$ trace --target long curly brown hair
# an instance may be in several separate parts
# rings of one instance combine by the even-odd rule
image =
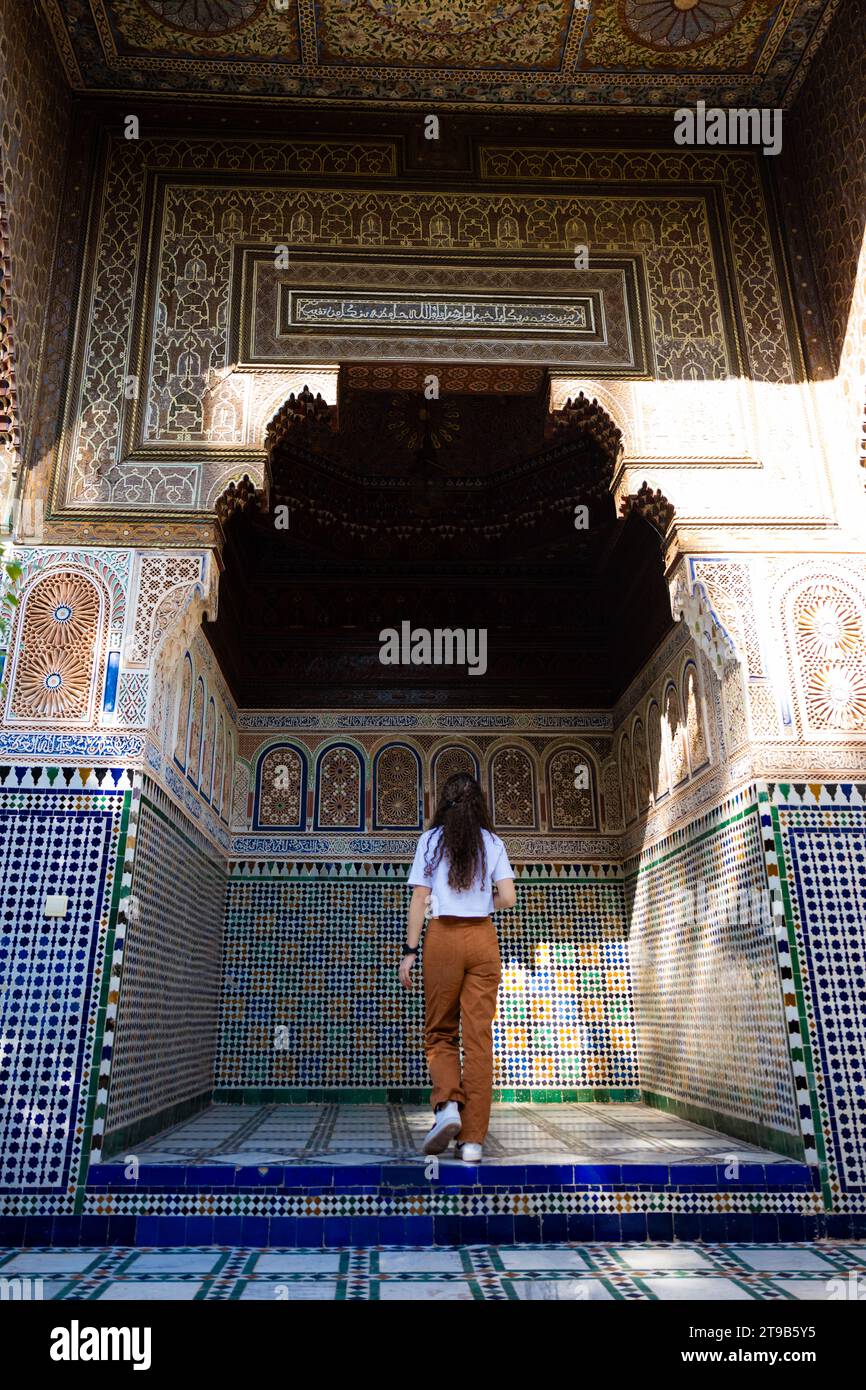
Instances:
[[[444,854],[449,867],[448,885],[458,891],[469,891],[479,874],[486,875],[486,856],[482,830],[492,832],[493,828],[484,794],[478,782],[467,773],[457,773],[448,779],[443,786],[436,811],[430,822],[429,830],[442,829],[442,834],[430,837],[425,858],[425,874],[429,876],[440,862]]]

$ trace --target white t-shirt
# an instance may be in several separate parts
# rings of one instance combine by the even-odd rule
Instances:
[[[442,834],[441,826],[421,834],[408,880],[410,886],[431,888],[431,916],[486,917],[494,910],[492,884],[498,881],[513,878],[513,870],[509,862],[504,844],[500,838],[486,830],[482,830],[486,859],[486,874],[480,869],[471,889],[463,891],[452,888],[448,883],[448,864],[444,854],[430,875],[425,873],[425,863],[431,838]]]

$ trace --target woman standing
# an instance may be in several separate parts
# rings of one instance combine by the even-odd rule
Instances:
[[[457,1155],[467,1162],[479,1162],[490,1118],[493,1075],[492,1022],[496,1009],[501,963],[496,929],[490,915],[494,909],[513,907],[516,900],[513,873],[503,842],[493,833],[485,798],[477,780],[461,772],[447,780],[430,827],[420,838],[408,882],[414,889],[409,911],[407,940],[399,969],[400,982],[409,989],[428,900],[431,914],[424,945],[425,1049],[433,1087],[434,1122],[423,1144],[425,1153],[441,1153],[458,1134]],[[461,1021],[464,1050],[463,1076],[460,1069],[459,1037]]]

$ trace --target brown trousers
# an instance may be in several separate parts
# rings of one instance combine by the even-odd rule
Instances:
[[[492,1023],[496,1010],[498,986],[501,976],[501,962],[496,928],[490,917],[469,919],[431,918],[425,935],[423,953],[425,1004],[425,1049],[433,1087],[430,1104],[455,1100],[462,1106],[460,1142],[483,1143],[489,1123],[492,1095],[493,1071]],[[461,1080],[459,1039],[461,1021],[464,1053],[463,1075]]]

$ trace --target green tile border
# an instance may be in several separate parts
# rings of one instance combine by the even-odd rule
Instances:
[[[778,806],[768,789],[766,793],[771,819],[778,873],[778,890],[781,894],[784,910],[784,920],[788,943],[803,1053],[803,1060],[812,1112],[815,1143],[825,1210],[831,1213],[834,1209],[834,1198],[831,1186],[831,1171],[825,1143],[825,1130],[827,1118],[820,1104],[815,1078],[815,1069],[809,1016],[806,1004],[797,937],[798,912],[796,916],[787,869],[788,865]],[[792,812],[799,810],[800,806],[790,805],[783,808]],[[784,788],[787,784],[771,784]],[[805,809],[825,809],[819,807]]]
[[[717,1131],[724,1137],[740,1140],[784,1155],[801,1162],[806,1162],[805,1150],[802,1135],[789,1134],[765,1125],[645,1090],[640,1092],[640,1100],[652,1107],[677,1116],[691,1122]]]
[[[113,969],[115,944],[120,903],[123,893],[131,815],[137,788],[122,793],[121,815],[117,847],[114,862],[108,925],[101,964],[102,978],[100,982],[88,1092],[86,1103],[78,1173],[73,1177],[70,1173],[70,1183],[75,1182],[73,1211],[77,1214],[83,1211],[88,1173],[92,1157],[92,1139],[95,1120],[103,1111],[98,1102],[107,1010]],[[91,794],[96,798],[111,795],[111,788],[101,788]],[[93,807],[99,809],[98,800]]]
[[[429,1104],[430,1086],[401,1088],[325,1087],[318,1088],[264,1087],[215,1088],[211,1098],[213,1103],[242,1105],[331,1103],[340,1104],[385,1104],[390,1103]],[[641,1101],[641,1095],[638,1089],[614,1088],[494,1088],[493,1101],[508,1103],[624,1103]]]
[[[136,1144],[153,1136],[190,1118],[195,1114],[207,1109],[211,1103],[212,1092],[208,1090],[193,1098],[177,1102],[156,1113],[142,1118],[104,1136],[101,1162],[106,1161],[122,1150],[127,1151],[133,1150]]]

